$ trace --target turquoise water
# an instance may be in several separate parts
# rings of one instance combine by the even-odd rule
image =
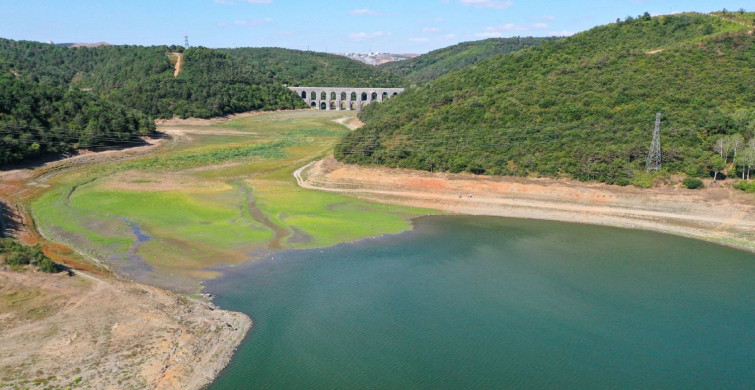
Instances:
[[[209,389],[379,389],[622,388],[754,388],[755,379],[755,255],[698,241],[648,232],[551,222],[481,217],[444,217],[417,218],[414,231],[321,249],[279,253],[261,262],[231,269],[224,277],[208,284],[208,291],[217,295],[216,303],[225,309],[243,311],[252,317],[255,325],[230,365]]]

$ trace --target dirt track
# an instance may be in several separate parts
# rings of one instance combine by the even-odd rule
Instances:
[[[477,176],[469,174],[432,173],[412,170],[354,166],[336,162],[332,157],[308,165],[296,171],[295,175],[301,187],[352,194],[373,201],[436,209],[452,213],[552,220],[651,230],[702,239],[755,252],[755,196],[715,183],[707,182],[708,189],[692,190],[675,187],[643,189],[565,180]]]

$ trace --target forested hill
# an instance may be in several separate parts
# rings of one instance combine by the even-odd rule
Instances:
[[[27,158],[47,153],[59,153],[68,151],[75,147],[99,146],[130,141],[134,136],[150,134],[155,128],[154,121],[147,115],[106,100],[91,93],[28,80],[20,76],[6,64],[0,63],[0,166]]]
[[[277,48],[240,48],[222,50],[240,59],[246,64],[265,71],[267,76],[281,83],[291,86],[331,86],[354,87],[402,87],[407,82],[403,78],[394,75],[384,70],[341,56],[324,53]]]
[[[191,48],[184,53],[182,72],[174,78],[174,68],[169,54],[183,49],[175,46],[109,46],[69,48],[27,41],[15,41],[0,39],[0,58],[22,77],[31,81],[67,88],[87,90],[104,97],[109,100],[140,111],[154,117],[190,116],[203,118],[253,110],[265,110],[302,107],[295,95],[269,76],[266,70],[256,68],[220,51],[203,48]]]
[[[220,51],[203,48],[192,48],[183,53],[182,72],[175,78],[171,53],[182,49],[178,47],[107,46],[70,48],[36,42],[0,40],[0,165],[47,152],[60,152],[74,148],[123,142],[137,135],[154,131],[154,118],[179,116],[205,118],[253,110],[268,110],[306,107],[297,96],[271,77],[268,73]]]
[[[565,176],[623,184],[647,180],[644,171],[656,111],[662,113],[661,134],[663,170],[701,176],[720,168],[721,159],[732,159],[731,150],[714,152],[714,144],[723,136],[740,135],[745,143],[755,137],[755,40],[747,23],[731,22],[719,16],[690,13],[655,17],[645,15],[592,29],[574,36],[487,60],[408,91],[382,104],[367,107],[360,116],[367,124],[346,137],[336,148],[336,157],[345,162],[488,174]],[[755,19],[755,13],[746,13],[739,16],[744,21]]]
[[[543,41],[557,39],[555,38],[516,37],[512,38],[491,38],[477,41],[465,42],[432,51],[414,58],[382,64],[378,67],[415,83],[431,81],[448,73],[453,70],[469,66],[494,56],[513,52],[527,47],[539,45]]]

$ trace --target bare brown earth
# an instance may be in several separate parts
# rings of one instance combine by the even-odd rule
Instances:
[[[262,111],[252,111],[248,112],[228,115],[223,117],[218,117],[206,119],[196,118],[182,118],[176,117],[169,119],[158,119],[154,122],[159,126],[169,127],[178,126],[210,126],[222,123],[224,123],[236,118],[240,118],[252,116],[262,115],[270,112]]]
[[[173,139],[146,139],[145,146],[100,152],[84,152],[77,156],[36,167],[0,171],[0,201],[3,207],[0,223],[3,234],[15,237],[28,244],[41,244],[46,254],[75,271],[75,276],[43,274],[29,270],[25,272],[12,271],[0,266],[0,388],[31,388],[43,383],[40,388],[138,389],[198,389],[209,383],[230,360],[234,351],[251,326],[251,320],[244,314],[219,310],[207,302],[182,296],[160,289],[114,278],[105,266],[62,245],[50,242],[40,236],[26,207],[27,202],[49,186],[48,182],[57,173],[107,162],[125,160],[150,153],[170,143],[181,143],[186,135],[177,133]]]
[[[556,179],[478,176],[469,174],[433,173],[414,170],[356,166],[339,163],[331,157],[306,166],[295,173],[301,187],[346,193],[371,201],[436,209],[452,213],[552,220],[651,230],[706,240],[755,252],[755,195],[733,189],[730,185],[707,181],[705,190],[689,190],[673,184],[647,189]]]
[[[70,277],[64,273],[53,275],[31,272],[0,271],[0,387],[15,388],[47,387],[58,388],[75,387],[95,389],[197,389],[209,383],[230,360],[233,352],[251,326],[251,321],[244,314],[219,310],[210,304],[191,299],[149,286],[107,278],[92,277],[83,273]]]
[[[182,66],[182,61],[183,53],[171,53],[176,56],[176,62],[174,70],[174,77],[178,76],[181,70]]]
[[[334,120],[334,122],[341,124],[347,127],[352,130],[354,130],[363,126],[365,124],[355,116],[345,116],[345,117],[337,119]]]

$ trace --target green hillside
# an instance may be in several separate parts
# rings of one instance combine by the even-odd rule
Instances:
[[[75,147],[87,147],[127,142],[137,135],[150,134],[155,128],[154,122],[147,115],[111,102],[90,93],[27,80],[17,76],[5,64],[0,64],[0,166],[47,153],[59,153],[68,151]]]
[[[303,107],[295,95],[267,75],[266,71],[246,64],[238,59],[219,51],[199,47],[187,50],[184,54],[182,70],[178,77],[174,77],[174,68],[168,54],[183,49],[179,47],[157,46],[109,46],[69,48],[33,42],[0,39],[0,58],[22,77],[31,81],[66,88],[89,90],[110,100],[138,110],[153,117],[191,116],[204,118],[252,110],[269,110],[287,108]]]
[[[291,86],[329,86],[360,87],[400,87],[407,83],[404,79],[381,69],[341,56],[331,54],[278,48],[240,48],[222,50],[242,60],[246,64],[266,72],[267,76],[281,83]]]
[[[721,163],[714,158],[714,144],[720,137],[738,133],[745,141],[755,137],[755,45],[751,27],[713,15],[683,14],[650,18],[648,14],[617,23],[598,27],[571,37],[490,59],[407,91],[396,98],[364,110],[361,116],[367,125],[346,137],[336,148],[336,158],[347,162],[486,174],[564,176],[622,184],[644,181],[644,165],[650,144],[655,112],[662,112],[661,137],[664,170],[702,177]],[[752,19],[753,13],[739,15],[743,20]],[[731,149],[721,156],[731,161]]]
[[[469,66],[494,56],[508,53],[532,46],[536,46],[543,42],[554,38],[516,37],[512,38],[492,38],[483,40],[460,43],[452,46],[435,50],[417,57],[401,61],[391,62],[380,65],[378,67],[415,83],[428,82],[446,74],[453,70]]]

